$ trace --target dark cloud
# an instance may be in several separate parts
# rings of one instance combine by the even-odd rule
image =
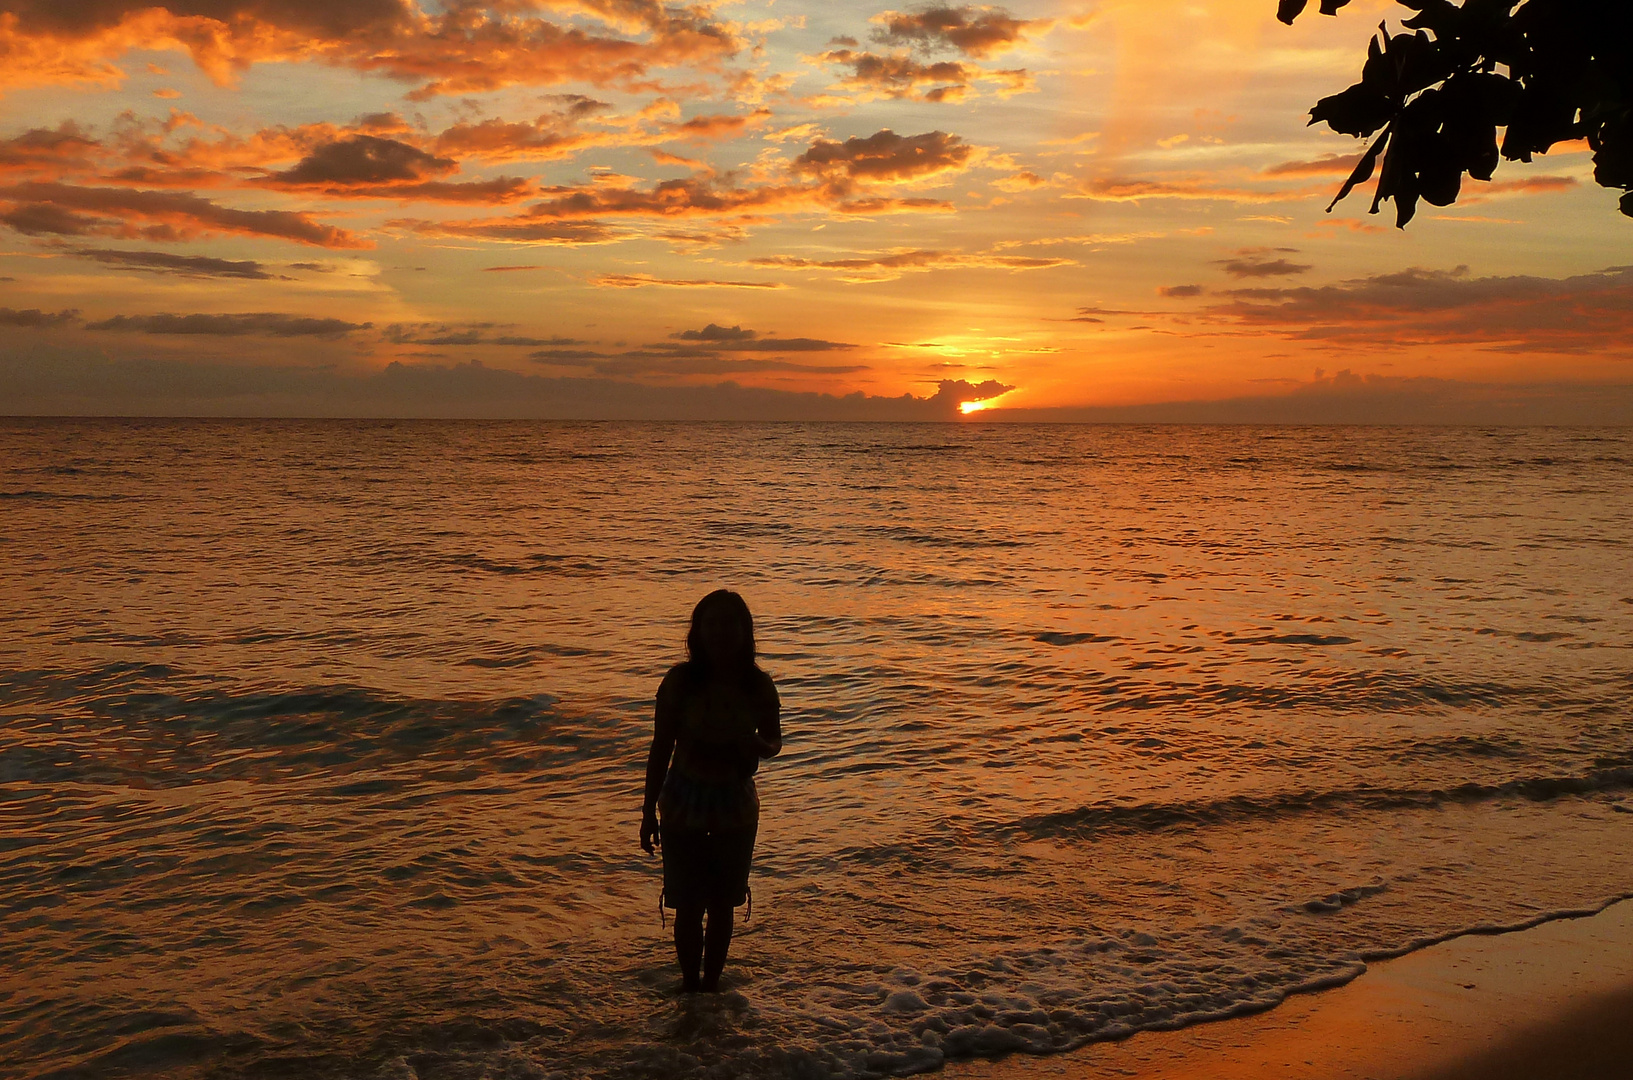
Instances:
[[[0,187],[0,221],[26,235],[104,236],[165,242],[185,241],[219,233],[267,237],[327,248],[362,248],[374,245],[334,226],[324,225],[299,212],[271,210],[246,211],[224,207],[196,195],[174,192],[83,187],[51,182],[27,182]]]
[[[921,62],[906,54],[882,55],[845,49],[824,52],[819,58],[823,63],[850,68],[850,73],[841,80],[840,86],[884,97],[907,98],[934,103],[955,103],[963,99],[972,83],[984,73],[980,68],[955,61]]]
[[[1416,268],[1319,287],[1285,288],[1239,288],[1220,293],[1227,300],[1202,309],[1211,320],[1262,330],[1272,329],[1292,338],[1390,348],[1423,345],[1473,344],[1489,350],[1627,356],[1633,347],[1633,267],[1620,267],[1556,280],[1526,275],[1473,278],[1465,265],[1448,271]]]
[[[257,313],[180,315],[165,313],[150,315],[118,316],[86,325],[89,330],[132,332],[166,335],[242,336],[294,337],[303,336],[334,337],[370,327],[370,323],[352,323],[332,318],[316,318],[283,313],[259,312]]]
[[[959,136],[937,131],[902,137],[887,128],[867,137],[853,137],[841,142],[818,139],[791,164],[795,172],[827,177],[840,176],[855,180],[900,181],[960,170],[970,162],[974,149]]]
[[[786,284],[779,282],[738,281],[711,279],[667,279],[645,274],[599,274],[590,278],[590,284],[600,287],[617,288],[667,287],[674,288],[735,288],[758,289],[788,289]]]
[[[388,220],[387,227],[406,229],[421,236],[496,240],[515,243],[571,245],[604,243],[621,238],[603,223],[592,221],[535,220],[525,216],[459,221],[433,221],[418,219]]]
[[[563,337],[541,338],[508,334],[494,334],[490,331],[510,328],[505,325],[488,322],[455,324],[437,323],[407,324],[390,324],[382,330],[382,337],[393,344],[408,344],[432,346],[473,346],[478,345],[517,346],[537,348],[582,345],[580,340]]]
[[[523,374],[471,362],[451,366],[393,363],[378,371],[231,362],[140,359],[116,361],[97,356],[40,358],[18,352],[0,352],[0,399],[14,415],[86,415],[532,418],[745,421],[805,420],[940,421],[957,419],[961,401],[990,398],[1007,388],[997,383],[942,382],[931,395],[872,396],[859,391],[845,395],[765,389],[716,380],[703,385],[650,385],[616,378]]]
[[[739,326],[724,327],[711,323],[700,330],[687,330],[670,335],[676,339],[698,343],[705,348],[715,350],[760,351],[830,351],[856,348],[854,344],[807,338],[762,338],[756,331],[746,330]]]
[[[418,182],[430,177],[442,176],[457,170],[459,164],[452,159],[439,157],[397,140],[365,135],[360,135],[317,147],[290,169],[273,175],[273,179],[283,186],[315,186],[320,187],[373,186],[404,182]]]
[[[1192,298],[1202,295],[1205,291],[1203,286],[1194,284],[1158,287],[1158,295],[1169,298]]]
[[[232,278],[254,280],[270,280],[276,276],[267,272],[260,263],[248,260],[236,261],[200,256],[185,256],[166,253],[97,249],[79,249],[72,252],[74,256],[95,261],[118,268],[199,277]],[[292,264],[293,269],[316,264]]]
[[[107,227],[105,219],[77,213],[50,203],[22,203],[13,205],[11,209],[0,212],[0,222],[18,232],[30,236],[54,235],[71,236],[87,235]]]
[[[745,330],[739,325],[724,327],[710,323],[700,330],[686,330],[670,335],[678,339],[691,341],[728,342],[752,340],[758,336],[757,331]]]
[[[0,326],[31,329],[57,327],[77,321],[79,314],[77,310],[65,310],[54,312],[46,312],[39,309],[15,309],[7,307],[0,307]]]
[[[1282,393],[1214,400],[1181,401],[1118,406],[1023,409],[994,409],[978,414],[983,422],[1029,422],[1212,424],[1317,424],[1624,425],[1633,411],[1633,385],[1595,385],[1575,383],[1490,384],[1426,377],[1399,377],[1343,371],[1331,375],[1319,371],[1310,381],[1290,382]]]
[[[580,362],[592,362],[608,358],[608,354],[597,351],[578,348],[553,348],[539,350],[529,354],[528,358],[540,363],[558,366],[582,366]]]
[[[1036,22],[1015,18],[1001,8],[935,5],[912,12],[885,12],[875,18],[875,22],[882,24],[873,34],[874,41],[892,45],[908,45],[924,49],[952,49],[973,57],[982,58],[1013,48],[1022,41],[1023,32]]]
[[[488,340],[488,344],[507,346],[538,347],[547,346],[569,346],[583,344],[577,339],[561,337],[542,338],[512,335],[501,335]]]
[[[1253,278],[1295,275],[1305,273],[1314,268],[1312,264],[1298,264],[1284,258],[1268,259],[1258,256],[1248,256],[1225,260],[1220,260],[1218,264],[1230,275],[1240,278]]]
[[[113,28],[130,16],[151,9],[161,9],[179,17],[195,17],[226,23],[249,19],[336,39],[406,22],[412,15],[412,6],[405,0],[180,0],[2,0],[0,12],[16,15],[19,31],[73,37]]]
[[[65,169],[86,166],[101,146],[73,121],[64,121],[55,129],[35,128],[8,139],[0,139],[0,175],[46,171],[54,173]]]
[[[272,174],[262,183],[281,188],[317,191],[330,196],[337,196],[459,203],[507,203],[535,193],[531,182],[519,177],[499,177],[482,181],[454,182],[436,179],[458,170],[458,163],[451,158],[439,157],[398,140],[363,135],[319,145],[288,170]]]
[[[1074,260],[1062,257],[1021,256],[991,252],[972,253],[942,250],[904,249],[889,252],[834,259],[816,259],[792,256],[774,256],[751,259],[750,264],[791,269],[814,269],[836,272],[844,281],[869,282],[895,280],[905,273],[958,268],[999,269],[1015,272],[1044,269],[1075,264]]]
[[[1079,188],[1080,195],[1097,201],[1116,202],[1137,202],[1150,199],[1174,199],[1188,201],[1224,201],[1249,204],[1299,200],[1321,192],[1320,188],[1289,190],[1253,190],[1222,185],[1211,177],[1196,176],[1156,179],[1110,176],[1087,179]]]
[[[771,372],[794,373],[829,376],[856,373],[869,370],[865,364],[831,365],[806,364],[775,358],[738,358],[709,353],[698,355],[668,355],[637,350],[621,354],[582,354],[581,359],[567,360],[565,351],[550,351],[533,355],[535,360],[560,366],[581,367],[601,376],[624,378],[660,376],[679,377],[751,375]]]
[[[1079,307],[1076,315],[1062,321],[1100,324],[1106,322],[1108,318],[1133,317],[1147,317],[1150,313],[1130,310],[1112,309],[1096,306]]]

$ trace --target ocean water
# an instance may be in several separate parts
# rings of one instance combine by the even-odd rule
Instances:
[[[12,421],[0,435],[0,1076],[297,1078],[865,1077],[925,1071],[973,1054],[1056,1051],[1134,1031],[1227,1016],[1353,977],[1367,961],[1452,935],[1596,909],[1633,888],[1633,430],[86,421]],[[785,753],[764,767],[753,905],[718,998],[682,999],[658,904],[659,864],[637,848],[642,767],[656,682],[680,653],[690,605],[721,584],[744,592],[784,705]]]

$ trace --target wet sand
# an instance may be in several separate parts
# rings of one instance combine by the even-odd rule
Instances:
[[[1068,1054],[1049,1057],[1020,1056],[948,1067],[949,1080],[1176,1080],[1201,1077],[1223,1080],[1521,1080],[1614,1080],[1633,1077],[1633,901],[1621,902],[1592,917],[1556,921],[1509,934],[1457,938],[1393,960],[1373,963],[1365,974],[1339,989],[1292,997],[1270,1012],[1171,1032],[1143,1033],[1118,1043],[1094,1044]]]

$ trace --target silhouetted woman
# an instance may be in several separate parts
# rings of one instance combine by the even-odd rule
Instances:
[[[744,903],[759,814],[759,801],[753,777],[761,760],[775,756],[781,749],[779,699],[772,679],[756,665],[752,615],[740,594],[724,589],[707,594],[694,608],[687,638],[688,660],[672,667],[657,690],[654,736],[648,758],[641,835],[641,848],[651,854],[655,840],[662,848],[665,904],[675,910],[674,939],[685,991],[717,992],[732,936],[734,908]]]

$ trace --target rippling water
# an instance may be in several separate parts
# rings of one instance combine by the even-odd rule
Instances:
[[[1515,925],[1633,893],[1633,431],[796,425],[166,422],[0,421],[0,1003],[0,1074],[23,1077],[856,1077],[922,1071],[962,1055],[1046,1049],[1265,1006],[1290,991],[1350,978],[1364,961],[1471,928]],[[679,654],[691,603],[719,584],[744,592],[783,700],[787,750],[764,768],[754,907],[718,999],[682,1001],[658,910],[659,866],[636,846],[644,750],[656,681]]]

